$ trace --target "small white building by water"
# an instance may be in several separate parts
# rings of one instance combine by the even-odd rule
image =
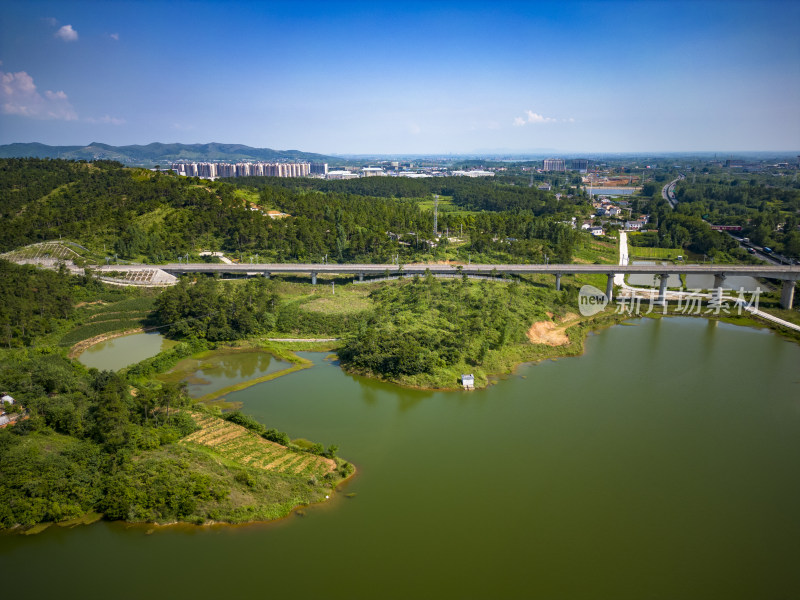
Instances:
[[[465,390],[475,390],[474,381],[474,374],[462,374],[462,384]]]

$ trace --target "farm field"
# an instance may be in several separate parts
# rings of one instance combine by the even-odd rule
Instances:
[[[678,256],[682,256],[684,259],[687,258],[687,250],[676,248],[641,247],[629,245],[628,251],[631,258],[661,259],[668,260],[676,260]]]
[[[144,326],[153,308],[154,300],[153,296],[140,296],[142,297],[127,298],[116,302],[88,304],[79,308],[84,312],[81,324],[65,334],[60,341],[60,345],[72,345],[78,342],[100,335],[117,331],[126,331],[140,328]]]
[[[194,444],[207,447],[218,453],[223,457],[239,464],[264,470],[296,476],[313,476],[322,477],[336,469],[336,464],[334,460],[301,451],[296,451],[266,439],[237,424],[226,421],[215,416],[193,411],[190,415],[201,429],[182,439],[180,443],[186,445]]]
[[[594,239],[588,239],[577,245],[574,254],[573,261],[577,263],[612,264],[618,263],[618,252],[617,245],[613,243]]]

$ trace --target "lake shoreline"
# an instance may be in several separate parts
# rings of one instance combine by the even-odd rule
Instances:
[[[128,528],[147,528],[146,535],[153,533],[155,529],[175,529],[186,527],[191,529],[216,527],[223,528],[239,528],[270,525],[285,521],[293,516],[305,516],[297,513],[305,508],[323,505],[334,499],[334,495],[339,492],[341,487],[353,480],[358,472],[358,468],[352,462],[346,461],[353,466],[353,471],[346,477],[334,483],[330,493],[323,499],[315,502],[303,503],[294,506],[282,516],[267,520],[260,519],[236,522],[217,520],[207,520],[201,523],[177,520],[163,523],[147,521],[106,520],[104,514],[91,512],[63,521],[38,523],[28,528],[18,524],[6,529],[0,529],[0,535],[37,535],[53,527],[72,528],[80,526],[90,526],[102,521],[124,525]]]
[[[142,327],[132,329],[102,334],[78,342],[71,347],[66,357],[77,361],[81,354],[93,346],[109,340],[130,335],[142,333],[147,333],[146,329]]]

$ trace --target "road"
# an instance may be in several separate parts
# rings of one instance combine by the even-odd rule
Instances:
[[[685,177],[681,174],[677,179],[673,180],[662,188],[662,198],[666,200],[670,205],[674,210],[677,205],[677,201],[674,195],[674,189],[678,181],[679,181]]]
[[[620,239],[620,245],[619,249],[620,253],[619,264],[621,266],[627,266],[629,263],[629,257],[627,239],[627,233],[623,231],[619,231]],[[625,288],[625,274],[621,273],[617,273],[614,277],[614,284]]]

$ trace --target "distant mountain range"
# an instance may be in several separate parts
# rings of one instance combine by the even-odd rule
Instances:
[[[238,162],[243,161],[287,161],[330,162],[337,163],[342,161],[334,157],[294,150],[276,150],[268,148],[255,148],[239,144],[210,143],[206,144],[153,143],[146,145],[113,146],[96,142],[84,146],[53,146],[37,143],[14,143],[0,146],[0,158],[25,157],[48,158],[58,158],[76,160],[115,160],[127,165],[151,167],[155,165],[167,166],[170,162],[183,161],[203,162],[212,161]]]

